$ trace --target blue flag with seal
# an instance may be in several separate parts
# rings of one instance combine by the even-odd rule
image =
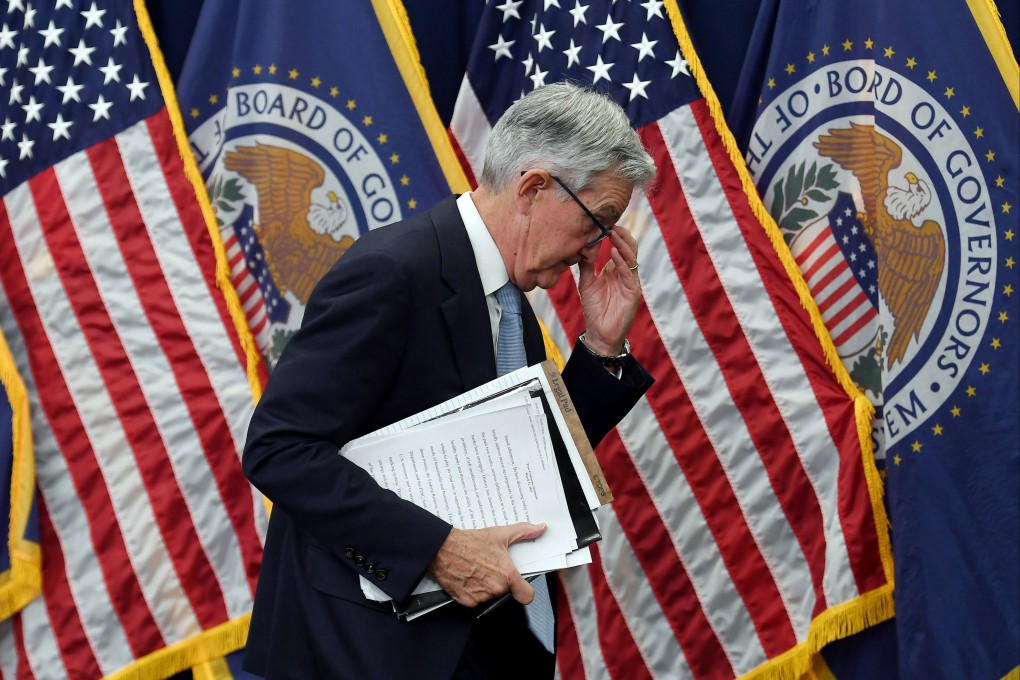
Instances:
[[[284,3],[247,3],[236,0],[208,0],[203,6],[178,83],[179,100],[191,143],[214,208],[235,285],[257,343],[271,366],[300,323],[305,303],[316,282],[364,231],[392,223],[469,187],[430,98],[403,7],[397,0],[349,3],[308,0]]]
[[[878,408],[876,452],[885,459],[895,565],[896,653],[901,677],[1000,677],[1016,672],[1020,657],[1020,575],[1018,564],[1020,505],[1018,397],[1018,212],[1020,208],[1020,80],[1017,63],[991,3],[940,0],[923,8],[904,2],[810,3],[771,0],[763,5],[732,110],[731,123],[764,202],[783,232],[847,370]]]

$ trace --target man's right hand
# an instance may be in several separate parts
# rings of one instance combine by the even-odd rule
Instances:
[[[545,531],[546,524],[537,525],[523,522],[511,525],[474,530],[462,530],[453,528],[428,568],[429,572],[455,601],[464,606],[471,607],[509,592],[520,604],[529,604],[534,597],[534,589],[521,575],[508,554],[509,546],[517,541],[535,539]]]

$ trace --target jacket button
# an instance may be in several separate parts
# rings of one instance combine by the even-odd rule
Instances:
[[[375,573],[377,580],[382,581],[386,580],[387,577],[387,573],[385,569],[378,569]]]
[[[355,555],[355,550],[352,548],[347,548],[344,552],[344,556],[348,559],[353,559]]]
[[[364,556],[360,555],[356,555],[358,556],[354,557],[354,561],[357,566],[360,566],[364,564],[365,560]]]
[[[365,563],[364,568],[366,572],[370,574],[374,572],[375,571],[375,567],[374,563],[368,562],[369,563]]]

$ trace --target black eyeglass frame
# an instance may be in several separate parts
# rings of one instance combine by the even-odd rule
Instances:
[[[591,240],[584,244],[583,249],[591,248],[610,236],[612,230],[605,227],[595,214],[573,193],[561,179],[550,173],[550,178],[557,182],[573,201],[579,205],[585,213],[600,230],[600,234]],[[522,177],[526,171],[522,171],[521,173]]]

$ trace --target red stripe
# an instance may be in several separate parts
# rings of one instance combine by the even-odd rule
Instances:
[[[860,330],[870,323],[877,315],[877,311],[869,305],[866,312],[853,324],[837,337],[832,340],[836,348],[840,347],[851,338]]]
[[[44,500],[39,498],[39,521],[40,541],[43,558],[43,598],[64,669],[71,670],[77,678],[98,678],[103,675],[85,632],[68,583],[62,546],[53,526]]]
[[[59,448],[66,461],[72,483],[85,511],[92,547],[100,565],[104,582],[119,621],[136,658],[166,645],[147,607],[137,605],[145,600],[130,561],[105,483],[84,428],[36,309],[14,241],[4,203],[0,202],[0,257],[5,264],[0,270],[0,278],[23,338],[42,409]],[[73,607],[73,601],[67,600],[64,606]],[[45,172],[52,179],[52,169]]]
[[[818,234],[800,254],[795,257],[796,261],[800,267],[811,257],[812,253],[824,243],[831,235],[831,230],[827,228]]]
[[[823,585],[825,562],[825,536],[822,512],[812,484],[802,465],[791,435],[720,281],[700,235],[658,126],[653,124],[642,129],[641,134],[660,168],[657,190],[648,196],[672,262],[684,290],[688,292],[689,304],[704,337],[721,369],[733,403],[739,410],[752,442],[766,470],[771,487],[807,561],[816,600],[814,613],[824,610],[826,603]],[[773,651],[766,646],[766,652],[773,657]],[[757,550],[752,542],[746,549]]]
[[[817,292],[812,291],[816,298],[816,301],[819,307],[819,312],[824,315],[827,312],[850,291],[856,286],[856,279],[851,275],[843,284],[829,295],[824,298],[820,298]],[[827,324],[831,327],[832,324]]]
[[[557,588],[556,643],[556,662],[558,666],[561,679],[566,680],[583,679],[585,676],[576,626],[570,611],[563,581],[562,576]]]
[[[214,395],[206,373],[191,343],[186,342],[179,348],[180,354],[174,363],[179,366],[178,377],[190,408],[196,406],[193,417],[195,423],[206,423],[199,428],[204,446],[204,454],[212,472],[240,546],[250,590],[254,596],[261,561],[262,547],[255,529],[256,520],[252,503],[239,500],[252,498],[251,488],[242,470],[225,417],[215,401],[203,402],[204,410],[198,411],[199,395]],[[209,298],[215,302],[226,332],[238,353],[240,370],[244,371],[246,363],[223,297],[212,278],[215,271],[215,260],[210,238],[190,184],[185,180],[178,150],[173,141],[173,130],[164,110],[146,120],[168,186],[174,199],[180,221],[189,236],[197,262],[206,279]],[[175,328],[169,338],[185,331],[176,314],[170,314],[167,319]],[[267,377],[264,363],[257,358],[257,369],[264,385]],[[151,244],[146,240],[140,245],[151,249]],[[166,286],[161,276],[157,283]],[[226,450],[236,455],[222,455]]]
[[[14,645],[18,662],[16,676],[16,680],[34,680],[34,676],[28,661],[25,645],[21,613],[14,615],[12,619],[12,630],[14,638]]]
[[[867,297],[863,291],[859,291],[857,295],[838,312],[829,319],[826,320],[826,327],[831,328],[836,326],[849,316],[861,306],[868,303]]]
[[[812,277],[834,257],[839,253],[838,243],[832,242],[831,246],[829,246],[808,270],[803,272],[803,276],[807,280]]]
[[[617,431],[613,429],[599,446],[599,457],[615,498],[613,508],[653,592],[678,643],[684,652],[695,678],[733,677],[734,672],[721,644],[710,624],[672,541],[632,460]],[[642,338],[639,346],[644,350],[651,343]],[[700,429],[695,421],[688,426]],[[593,573],[592,580],[598,580]]]
[[[845,260],[844,261],[841,256],[837,258],[837,264],[821,279],[812,285],[810,287],[813,296],[815,296],[833,281],[842,275],[849,272],[849,268]]]
[[[599,643],[610,677],[640,680],[651,677],[613,594],[609,588],[605,578],[600,554],[597,546],[591,546],[592,563],[587,566],[594,596]]]
[[[238,290],[240,303],[244,308],[251,298],[259,293],[259,288],[253,282],[242,294],[239,288]]]
[[[189,516],[163,441],[126,350],[106,309],[105,303],[89,268],[66,207],[54,172],[50,169],[39,174],[29,182],[39,213],[42,230],[72,308],[101,376],[108,395],[122,427],[147,493],[161,535],[176,572],[203,627],[209,627],[225,621],[226,612],[222,597],[194,594],[186,587],[188,583],[215,584],[215,575],[199,543],[197,534]],[[86,150],[105,200],[110,182],[120,184],[122,191],[113,213],[107,208],[111,225],[125,221],[132,226],[132,241],[140,241],[145,233],[125,175],[112,169],[118,158],[116,144],[111,138]],[[135,279],[139,295],[144,296],[155,281]],[[123,258],[129,269],[138,265],[131,260],[136,255],[122,243]],[[99,163],[94,160],[95,155],[113,156]]]
[[[247,365],[247,357],[240,343],[239,337],[232,331],[234,325],[224,298],[216,282],[216,262],[210,234],[196,197],[195,190],[186,177],[170,120],[165,108],[145,120],[152,142],[166,181],[166,185],[172,195],[180,223],[188,236],[195,258],[206,280],[209,296],[214,303],[237,355],[239,365],[244,369]],[[264,362],[256,357],[258,374],[263,386],[269,377]],[[250,547],[242,537],[242,543],[246,551]],[[260,562],[261,546],[258,552]],[[244,504],[230,503],[235,506]]]
[[[853,402],[835,379],[813,330],[813,326],[797,295],[795,288],[785,283],[788,279],[764,230],[754,217],[748,199],[738,178],[733,171],[729,156],[718,135],[705,101],[701,99],[694,102],[691,107],[717,173],[720,177],[727,197],[774,307],[778,312],[778,319],[797,352],[826,421],[827,427],[841,457],[840,474],[838,480],[838,507],[853,572],[859,589],[863,592],[886,583],[878,549],[877,530],[864,479],[860,445],[857,434]]]
[[[262,315],[260,321],[256,325],[251,328],[253,334],[256,338],[261,333],[266,326],[268,322],[268,316]],[[249,316],[249,325],[252,319]]]
[[[463,170],[472,189],[477,188],[478,184],[471,165],[453,131],[454,130],[448,128],[447,133],[453,147],[454,152]]]

